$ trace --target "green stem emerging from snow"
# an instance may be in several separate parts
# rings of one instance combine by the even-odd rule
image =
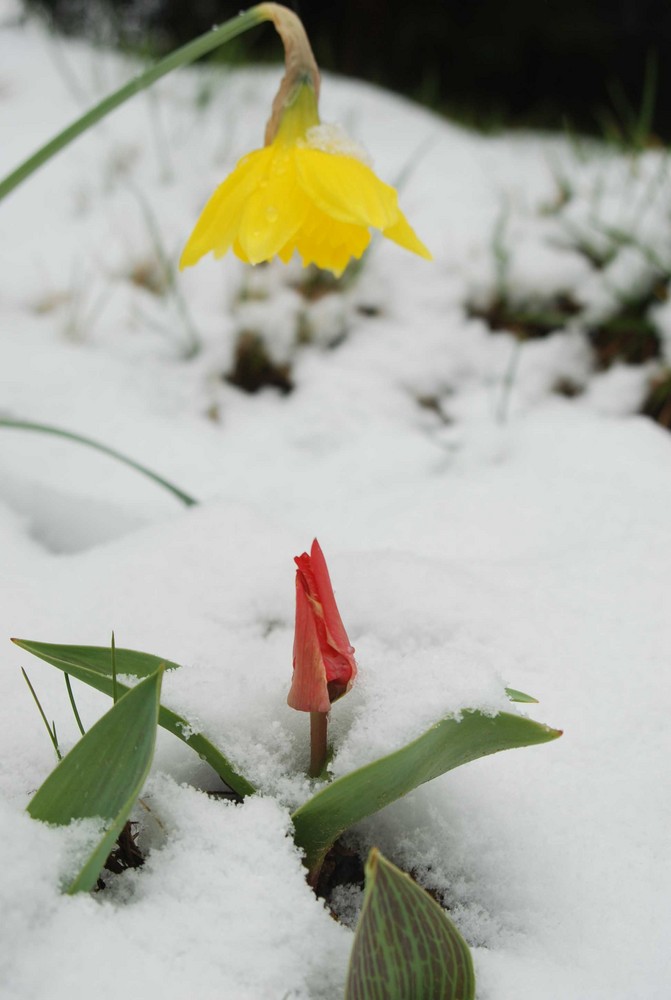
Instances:
[[[67,145],[125,102],[177,68],[191,63],[253,27],[269,19],[268,8],[274,5],[260,4],[242,13],[173,52],[111,94],[59,133],[0,182],[0,201],[17,187],[41,166]]]

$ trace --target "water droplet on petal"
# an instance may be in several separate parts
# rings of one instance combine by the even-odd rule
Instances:
[[[277,209],[273,206],[268,206],[266,209],[266,215],[268,222],[273,223],[278,219],[279,214]]]

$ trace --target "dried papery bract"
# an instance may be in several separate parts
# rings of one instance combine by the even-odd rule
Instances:
[[[337,607],[325,559],[316,538],[309,552],[296,557],[296,613],[292,684],[287,700],[290,707],[300,711],[309,712],[311,717],[311,756],[309,774],[315,778],[322,772],[327,752],[327,723],[331,704],[349,691],[354,682],[357,671],[353,648],[350,643]]]
[[[275,138],[284,110],[295,98],[298,87],[305,83],[313,89],[315,102],[319,99],[320,76],[318,67],[303,25],[297,15],[284,6],[273,3],[265,3],[258,6],[259,13],[272,22],[281,38],[285,52],[285,73],[273,102],[271,116],[266,126],[265,137],[265,146],[270,145]]]

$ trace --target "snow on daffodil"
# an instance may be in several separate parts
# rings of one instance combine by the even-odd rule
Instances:
[[[265,146],[244,156],[207,203],[182,253],[180,268],[191,266],[209,252],[220,258],[231,249],[241,260],[254,265],[277,256],[286,263],[297,250],[304,266],[312,263],[339,276],[351,258],[360,258],[370,241],[372,228],[399,245],[429,260],[432,256],[413,231],[399,207],[396,190],[378,178],[354,146],[337,132],[320,124],[318,110],[319,72],[301,22],[293,13],[280,5],[268,3],[257,8],[276,26],[286,49],[286,72],[273,105],[273,112],[267,127]]]

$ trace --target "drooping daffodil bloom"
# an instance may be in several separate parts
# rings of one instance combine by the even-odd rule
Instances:
[[[231,249],[242,260],[253,265],[278,257],[286,264],[297,250],[304,266],[314,264],[339,276],[352,258],[360,258],[371,240],[371,229],[380,230],[385,237],[429,260],[432,256],[413,231],[399,207],[396,190],[378,178],[356,146],[338,129],[321,125],[318,112],[319,73],[301,23],[290,11],[275,4],[265,4],[268,18],[273,20],[285,44],[287,67],[266,132],[266,146],[245,155],[207,203],[183,251],[179,267],[191,266],[209,252],[220,258]]]

